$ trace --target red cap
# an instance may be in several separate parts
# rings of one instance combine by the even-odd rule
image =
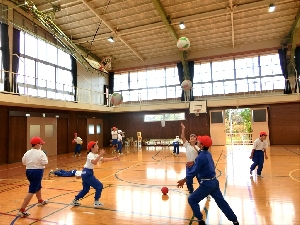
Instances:
[[[91,149],[94,145],[98,143],[99,142],[91,141],[87,144],[87,150],[91,150]]]
[[[265,131],[261,131],[263,132],[260,132],[260,136],[263,136],[261,135],[267,136],[267,133]]]
[[[35,145],[38,144],[45,144],[45,142],[39,137],[33,137],[30,141],[30,143]]]
[[[211,147],[212,145],[212,139],[208,136],[198,136],[197,138],[203,146],[207,147]]]
[[[113,130],[117,129],[115,128],[117,127],[112,127]]]

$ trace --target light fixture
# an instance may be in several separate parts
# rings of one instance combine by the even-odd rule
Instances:
[[[185,25],[184,22],[180,22],[179,26],[181,30],[182,29],[185,29]]]
[[[268,12],[274,12],[275,10],[275,5],[274,4],[270,4],[269,7]]]
[[[108,41],[112,43],[114,42],[114,40],[112,36],[108,38]]]

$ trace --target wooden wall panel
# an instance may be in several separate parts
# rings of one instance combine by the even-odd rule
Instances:
[[[275,104],[269,106],[269,120],[270,142],[274,145],[300,145],[300,103],[299,102],[295,103]]]
[[[69,140],[68,137],[68,118],[57,118],[57,155],[61,154],[68,153],[68,143],[71,142],[72,139]]]
[[[9,148],[8,150],[9,136],[8,130],[9,128],[9,120],[8,107],[6,106],[0,106],[0,146],[0,156],[1,154],[0,160],[0,164],[4,164],[8,162],[8,154]],[[26,135],[25,133],[24,135]]]
[[[68,129],[67,133],[68,137],[67,139],[68,147],[68,152],[74,152],[75,146],[72,142],[72,141],[74,138],[74,133],[78,133],[77,130],[77,112],[71,111],[69,111],[68,114]]]
[[[78,118],[77,125],[77,130],[78,136],[82,138],[83,140],[82,150],[86,150],[87,148],[87,119],[85,118]],[[75,144],[74,147],[75,149]]]
[[[10,117],[9,120],[9,127],[10,129],[8,131],[9,135],[8,156],[8,163],[20,162],[25,152],[28,150],[26,146],[27,146],[27,117]]]

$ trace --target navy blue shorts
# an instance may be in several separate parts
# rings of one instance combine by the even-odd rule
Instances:
[[[30,183],[29,186],[29,193],[35,193],[39,191],[42,188],[41,183],[43,175],[44,169],[26,169],[26,176]]]
[[[117,145],[118,143],[118,139],[112,139],[112,145]]]

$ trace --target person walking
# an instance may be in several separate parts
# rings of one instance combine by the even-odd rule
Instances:
[[[266,139],[267,135],[267,133],[263,131],[261,132],[260,133],[260,137],[256,139],[253,143],[252,151],[250,157],[248,158],[252,159],[253,163],[250,167],[250,174],[252,177],[252,172],[258,165],[257,172],[257,176],[263,178],[262,174],[261,173],[263,168],[264,160],[265,159],[267,160],[268,158],[267,153],[268,143]]]

